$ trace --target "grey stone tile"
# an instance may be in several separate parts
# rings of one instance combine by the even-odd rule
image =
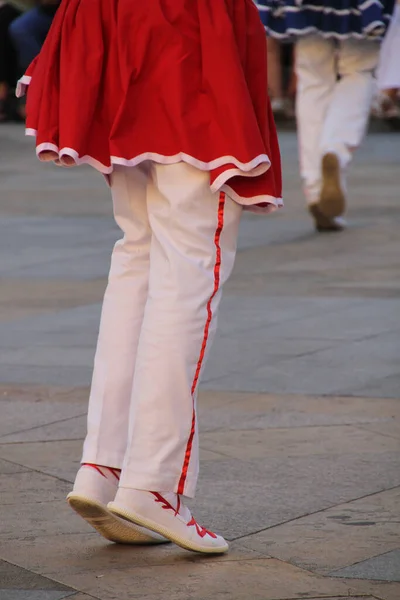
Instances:
[[[182,564],[184,553],[173,544],[167,544],[156,547],[144,546],[132,546],[112,544],[97,534],[75,515],[75,521],[80,522],[83,533],[65,533],[61,536],[54,533],[43,537],[39,536],[12,540],[0,540],[0,554],[4,551],[13,561],[16,557],[30,569],[43,575],[56,572],[59,580],[67,581],[73,575],[85,575],[90,578],[110,570],[130,571],[134,568],[156,568],[160,565],[174,567]],[[243,547],[237,542],[231,542],[229,553],[218,558],[219,561],[236,562],[240,560],[252,560],[267,557],[263,554]],[[202,562],[213,561],[215,557],[202,556]],[[195,560],[194,555],[186,554],[186,561]]]
[[[13,463],[8,461],[2,460],[0,458],[0,476],[5,475],[17,473],[21,473],[29,471],[29,469]]]
[[[335,455],[323,454],[312,456],[284,457],[266,457],[241,460],[236,458],[212,461],[203,461],[201,469],[197,495],[194,503],[195,513],[199,522],[207,522],[209,527],[220,531],[230,539],[241,537],[333,506],[400,485],[399,452],[387,452],[380,454],[368,454]]]
[[[180,550],[176,549],[180,559],[174,566],[164,565],[161,561],[156,568],[136,567],[134,563],[127,569],[99,569],[90,574],[80,573],[65,576],[72,586],[88,594],[97,596],[104,600],[114,600],[117,592],[118,600],[167,598],[171,600],[204,600],[211,597],[225,597],[237,600],[277,600],[348,596],[348,587],[339,579],[321,578],[281,562],[269,559],[229,561],[216,558],[204,561],[202,557],[184,554]]]
[[[44,442],[66,440],[83,440],[86,434],[86,428],[87,418],[85,413],[84,415],[60,421],[41,427],[37,427],[18,433],[0,436],[0,448],[2,444],[36,442]],[[0,464],[0,474],[1,472],[1,462]]]
[[[64,598],[71,597],[74,593],[74,591],[67,592],[63,591],[49,590],[36,590],[12,589],[14,590],[4,589],[0,588],[0,596],[2,600],[61,600]]]
[[[398,548],[400,525],[398,517],[400,497],[400,488],[395,488],[347,503],[338,505],[323,511],[311,514],[241,539],[244,546],[254,550],[265,552],[284,561],[288,561],[302,568],[327,575],[333,571],[337,571],[355,563],[360,563],[384,552]]]
[[[340,310],[300,320],[296,323],[278,324],[270,327],[270,334],[272,338],[275,333],[282,337],[293,338],[308,338],[338,340],[357,340],[388,332],[398,331],[400,327],[398,316],[400,312],[400,299],[376,299],[366,298],[362,303],[355,306],[346,307]]]
[[[88,279],[106,275],[109,267],[111,250],[118,234],[117,228],[113,225],[111,220],[81,217],[77,219],[71,218],[3,218],[0,225],[0,246],[9,251],[3,253],[0,268],[0,277],[37,277],[56,278],[73,276],[77,279]],[[23,236],[24,244],[19,244],[14,232],[18,229],[19,236]]]
[[[31,505],[37,502],[53,502],[57,500],[62,496],[70,491],[70,484],[54,477],[51,477],[32,471],[27,472],[3,475],[0,475],[0,483],[2,511],[4,511],[6,506],[13,506],[18,503],[22,510],[27,510],[27,505]],[[16,498],[18,498],[18,502],[16,504]]]
[[[59,598],[65,597],[66,593],[72,591],[65,586],[21,567],[0,559],[0,576],[1,586],[0,591],[2,600],[3,600],[3,593],[14,591],[17,593],[24,591],[29,592],[37,591],[44,594],[51,591],[55,591],[55,593],[59,594]],[[48,600],[51,600],[50,595]],[[61,595],[63,592],[64,596]]]
[[[26,346],[24,349],[5,351],[0,351],[0,362],[5,368],[18,366],[22,368],[27,367],[74,367],[80,367],[93,368],[94,354],[95,349],[92,347],[84,348],[80,347],[70,348],[64,348],[57,346]]]
[[[101,304],[88,305],[37,316],[29,317],[8,323],[0,323],[0,331],[1,347],[6,349],[15,348],[21,349],[27,346],[43,345],[47,346],[58,345],[63,347],[66,339],[66,345],[93,347],[96,342],[100,318]]]
[[[341,579],[348,585],[349,593],[356,593],[358,598],[360,594],[362,599],[364,595],[369,596],[372,592],[373,596],[373,599],[386,600],[397,600],[400,596],[400,584],[395,582],[384,582],[375,580],[349,579]]]
[[[81,593],[77,593],[76,595],[75,593],[71,599],[72,600],[100,600],[99,598],[92,596],[94,595],[89,596],[85,594]],[[367,600],[369,600],[368,597]]]
[[[332,426],[318,426],[306,427],[220,431],[206,432],[202,434],[201,443],[202,447],[229,457],[243,459],[282,457],[286,456],[289,461],[292,457],[325,455],[327,456],[361,454],[366,456],[370,454],[377,455],[381,453],[398,451],[400,456],[400,441],[394,437],[381,435],[360,429],[354,426],[346,425]]]
[[[0,444],[0,458],[4,459],[40,472],[66,481],[73,482],[80,463],[82,448],[82,440],[64,440],[62,441],[34,442],[6,444]]]
[[[24,432],[34,428],[48,424],[71,419],[83,415],[87,408],[78,403],[68,402],[60,402],[48,400],[36,401],[32,393],[32,399],[16,399],[13,395],[7,396],[0,396],[0,408],[2,417],[0,423],[0,442],[2,436],[20,432]]]
[[[354,386],[349,389],[344,389],[341,391],[345,394],[357,396],[381,397],[390,398],[399,398],[400,382],[400,374],[396,373],[385,377],[378,377],[373,379],[366,385],[358,387]]]
[[[400,581],[400,550],[394,550],[380,555],[358,563],[332,573],[330,574],[337,577],[354,578],[373,580]]]
[[[92,532],[90,526],[70,509],[65,500],[66,495],[70,491],[72,486],[67,487],[63,486],[60,490],[60,495],[63,491],[63,497],[55,501],[46,501],[44,497],[42,502],[36,501],[30,504],[19,505],[14,503],[6,506],[2,509],[2,515],[6,520],[2,525],[0,533],[0,541],[6,548],[2,555],[6,558],[10,557],[7,553],[7,547],[16,540],[28,538],[34,538],[39,537],[45,539],[46,537],[59,536],[61,541],[63,534],[79,534],[86,531],[88,533]],[[57,576],[53,577],[58,580]]]
[[[0,379],[4,382],[11,383],[15,383],[43,385],[76,386],[85,386],[89,385],[91,381],[92,369],[88,367],[68,367],[64,368],[59,366],[51,367],[18,366],[0,365]]]
[[[211,350],[209,359],[204,372],[203,381],[208,381],[232,373],[246,373],[249,369],[266,365],[274,365],[286,359],[303,356],[313,355],[321,350],[335,346],[338,342],[322,340],[297,339],[291,340],[274,338],[269,341],[268,328],[260,328],[239,334],[223,335],[218,335]]]
[[[400,420],[395,420],[397,419],[393,418],[384,422],[379,422],[367,424],[360,425],[360,427],[366,430],[395,438],[400,440]]]
[[[205,381],[204,385],[208,389],[213,388],[217,390],[231,389],[238,391],[247,391],[286,394],[341,395],[348,395],[350,390],[357,389],[364,389],[378,378],[392,376],[398,372],[398,353],[399,343],[395,340],[381,341],[364,340],[349,343],[326,349],[319,350],[311,355],[289,358],[273,364],[266,364],[260,367],[255,366],[242,373],[234,373],[210,380]]]
[[[219,320],[219,327],[220,335],[224,336],[236,332],[245,332],[249,331],[250,335],[257,335],[258,330],[265,327],[280,326],[290,327],[292,323],[317,316],[333,315],[342,310],[358,307],[362,299],[311,297],[300,297],[287,294],[277,296],[265,294],[259,295],[254,291],[244,300],[242,295],[230,291],[228,282],[225,296],[222,302]],[[313,330],[307,329],[305,334],[301,336],[296,336],[302,339],[319,339],[310,333]],[[274,336],[271,330],[267,333],[271,339],[284,338],[280,333]],[[247,287],[251,292],[252,288],[251,281]]]
[[[397,436],[396,432],[400,418],[400,402],[394,399],[372,398],[313,396],[261,394],[230,392],[219,392],[202,390],[198,401],[200,425],[201,431],[212,431],[222,429],[232,430],[241,429],[249,430],[254,429],[336,425],[356,425],[378,433]]]

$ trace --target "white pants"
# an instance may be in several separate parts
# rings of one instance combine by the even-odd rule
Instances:
[[[379,90],[394,89],[400,89],[400,3],[398,2],[395,8],[392,20],[387,33],[383,41],[379,65],[377,73],[378,83]]]
[[[85,441],[82,461],[122,469],[120,486],[163,492],[176,492],[190,497],[194,495],[198,473],[198,428],[196,412],[197,387],[215,331],[222,286],[232,271],[236,250],[238,229],[242,208],[228,197],[210,192],[209,174],[182,163],[169,166],[147,163],[137,168],[117,167],[112,175],[112,191],[115,219],[125,235],[114,247],[107,290],[105,294],[89,404],[87,437]]]
[[[300,172],[304,182],[306,194],[309,204],[317,201],[321,187],[321,160],[323,155],[329,152],[337,153],[343,170],[350,162],[353,150],[359,146],[365,133],[368,122],[374,86],[373,74],[379,60],[379,44],[375,42],[352,40],[337,42],[313,35],[298,39],[296,50],[297,97],[296,109],[299,140]]]

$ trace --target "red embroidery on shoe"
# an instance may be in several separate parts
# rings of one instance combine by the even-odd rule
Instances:
[[[155,503],[160,503],[164,506],[161,507],[166,510],[172,510],[176,516],[178,515],[181,503],[179,495],[178,496],[177,508],[175,509],[162,495],[157,492],[151,492],[155,497],[156,498]]]
[[[201,538],[203,538],[207,535],[208,535],[215,539],[217,538],[217,535],[203,527],[199,525],[196,521],[194,517],[192,517],[191,521],[187,523],[187,527],[194,526],[195,526],[198,534]]]
[[[117,469],[111,468],[108,467],[108,469],[114,476],[118,481],[120,480],[120,476],[121,470]]]
[[[101,465],[98,465],[90,463],[83,463],[83,466],[88,466],[94,469],[104,477],[107,478],[107,475],[101,470],[103,469],[110,472],[119,482],[121,470],[120,469],[116,469]]]
[[[106,476],[101,470],[98,465],[89,463],[83,463],[83,466],[87,466],[92,468],[94,469],[105,478],[106,478]]]

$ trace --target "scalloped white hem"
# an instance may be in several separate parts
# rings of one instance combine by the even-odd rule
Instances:
[[[172,156],[166,156],[150,152],[139,155],[132,159],[127,159],[114,156],[110,157],[111,165],[107,166],[88,155],[80,156],[74,149],[65,147],[60,150],[54,143],[41,143],[36,148],[36,153],[39,159],[42,152],[49,151],[57,153],[60,159],[69,156],[76,162],[73,166],[87,165],[91,166],[106,176],[111,174],[115,165],[134,167],[146,161],[151,161],[165,165],[185,162],[203,171],[210,171],[228,164],[232,164],[236,167],[222,172],[210,186],[213,193],[223,191],[235,201],[255,212],[271,212],[283,206],[282,198],[276,198],[268,195],[264,195],[248,198],[240,196],[229,186],[228,181],[234,176],[251,177],[259,176],[264,173],[270,168],[271,164],[269,157],[265,154],[260,155],[247,163],[242,163],[232,156],[225,156],[206,163],[184,153],[180,153]],[[37,130],[27,128],[25,132],[27,136],[36,137]]]

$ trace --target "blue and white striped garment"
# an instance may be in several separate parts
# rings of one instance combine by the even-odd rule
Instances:
[[[361,39],[379,39],[383,37],[389,24],[396,0],[255,0],[256,5],[259,10],[261,18],[267,32],[270,36],[284,41],[304,35],[316,33],[326,38],[331,38],[342,40],[350,38]]]

